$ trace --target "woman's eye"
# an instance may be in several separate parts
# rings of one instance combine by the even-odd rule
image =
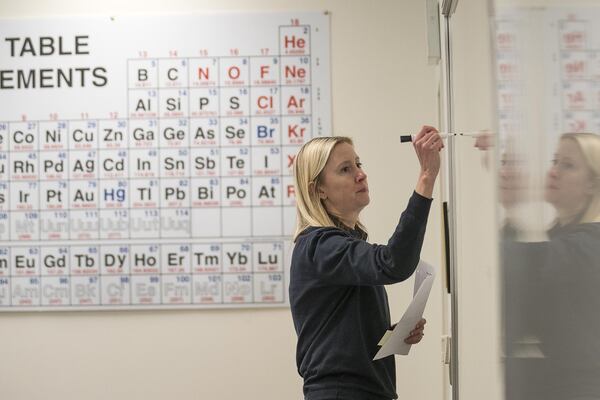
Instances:
[[[563,162],[562,164],[562,168],[565,169],[571,169],[575,166],[571,163],[567,162]]]
[[[344,167],[340,170],[344,173],[349,172],[350,168],[348,167]]]
[[[360,163],[360,162],[355,165],[360,169],[362,168],[363,164],[364,163]]]

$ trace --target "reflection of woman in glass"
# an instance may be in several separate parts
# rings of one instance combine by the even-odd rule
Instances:
[[[546,190],[546,200],[556,208],[558,218],[557,227],[563,227],[575,224],[600,222],[600,136],[593,134],[577,133],[579,134],[566,134],[562,136],[552,167],[548,174]]]
[[[545,198],[556,210],[556,222],[548,232],[548,241],[536,243],[520,243],[513,239],[518,236],[518,229],[511,227],[502,253],[505,277],[505,325],[507,359],[506,372],[506,391],[508,399],[600,400],[600,135],[578,133],[562,135],[553,164],[547,175]]]

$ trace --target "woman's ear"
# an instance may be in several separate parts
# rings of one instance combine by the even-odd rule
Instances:
[[[309,183],[309,187],[310,191],[312,191],[316,192],[321,200],[326,200],[327,198],[327,196],[320,186],[321,185],[317,185],[314,181]]]
[[[318,190],[318,193],[321,200],[327,200],[327,196],[325,192],[323,191],[321,187],[320,187],[316,190]]]
[[[599,192],[600,190],[600,176],[592,176],[586,184],[586,190],[587,194],[589,194],[593,195]]]

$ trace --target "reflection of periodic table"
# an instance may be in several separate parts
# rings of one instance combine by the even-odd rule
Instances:
[[[193,16],[4,20],[0,28],[0,275],[0,310],[32,310],[273,306],[287,304],[287,283],[291,233],[295,222],[295,199],[290,167],[298,148],[309,138],[330,133],[329,38],[328,17],[322,13],[217,13]]]
[[[549,59],[553,60],[555,65],[554,72],[560,78],[555,80],[553,89],[555,93],[560,93],[555,98],[556,109],[560,110],[555,119],[556,126],[560,126],[563,132],[600,132],[600,30],[598,24],[600,20],[600,9],[585,8],[577,11],[564,11],[554,10],[548,13],[546,22],[548,34],[553,34],[555,46],[550,50]]]
[[[535,60],[544,66],[539,72],[545,74],[542,78],[545,84],[545,92],[536,101],[546,107],[546,130],[555,138],[566,132],[600,132],[600,24],[600,8],[552,7],[544,8],[508,7],[496,21],[496,31],[497,85],[500,133],[518,134],[527,116],[521,113],[526,107],[523,90],[527,86],[524,80],[528,72],[522,70],[533,63],[527,60],[527,54],[535,46],[540,48],[543,59]],[[534,32],[542,34],[534,38]]]

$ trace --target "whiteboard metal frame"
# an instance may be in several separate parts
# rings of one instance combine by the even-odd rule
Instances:
[[[450,383],[452,387],[452,400],[459,400],[459,349],[458,342],[459,334],[458,319],[459,315],[458,308],[457,254],[456,237],[457,233],[456,210],[456,165],[455,158],[456,148],[453,135],[448,140],[448,154],[446,162],[447,174],[447,187],[449,247],[446,251],[446,255],[449,259],[449,267],[451,306],[450,314],[451,332]],[[446,113],[445,123],[447,132],[454,132],[453,97],[452,41],[451,18],[457,7],[458,0],[443,0],[441,11],[444,18],[444,28],[445,94],[444,98]]]

